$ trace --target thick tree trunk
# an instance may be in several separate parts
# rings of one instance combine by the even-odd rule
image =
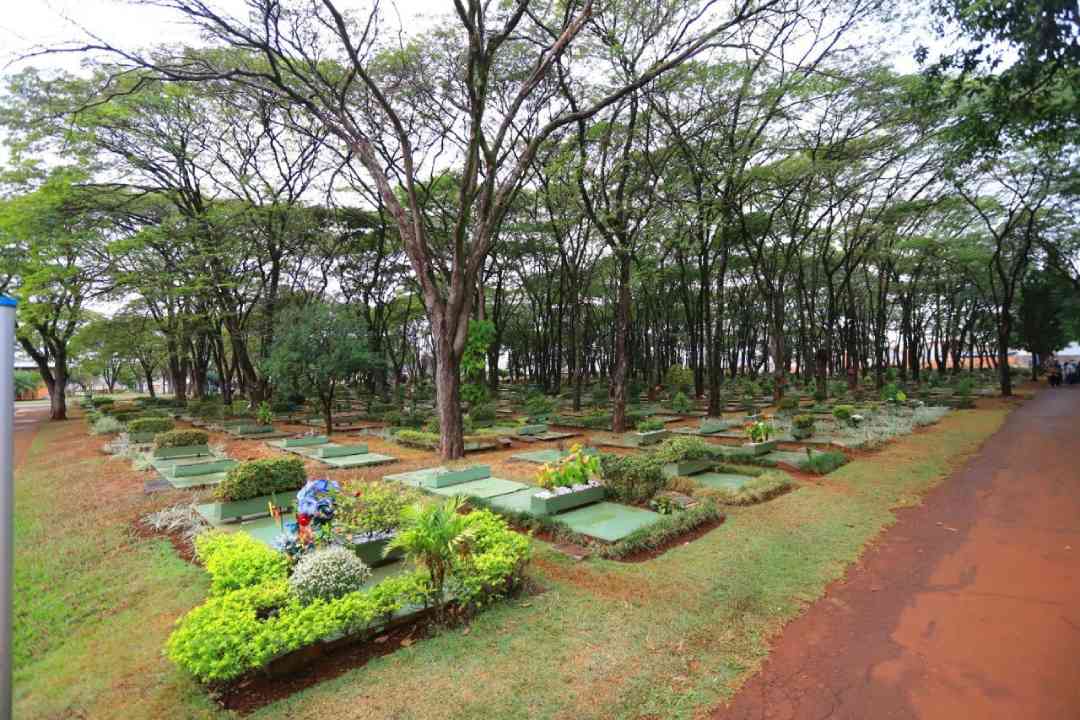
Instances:
[[[1001,396],[1008,397],[1012,395],[1012,387],[1010,369],[1008,361],[1008,344],[1011,333],[1011,314],[1006,308],[999,313],[998,336],[998,368],[1000,379]]]
[[[631,302],[630,291],[631,259],[629,254],[623,253],[619,259],[619,282],[617,306],[614,371],[612,375],[613,405],[612,428],[615,433],[626,432],[626,389],[628,370],[628,361],[627,342],[629,331]]]
[[[463,424],[461,411],[460,392],[459,361],[455,358],[449,339],[445,340],[438,338],[435,345],[437,358],[436,369],[437,406],[440,422],[440,447],[442,460],[454,460],[464,457]]]
[[[321,396],[320,398],[322,406],[324,422],[325,434],[329,438],[333,431],[333,392],[331,391],[329,395]]]

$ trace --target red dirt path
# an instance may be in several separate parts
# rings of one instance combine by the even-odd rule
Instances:
[[[13,467],[17,468],[26,456],[37,430],[39,423],[48,419],[49,413],[48,405],[38,403],[28,404],[16,403],[15,409],[13,443],[14,448],[13,459]]]
[[[1080,502],[1080,387],[1043,391],[1012,413],[1001,430],[961,469],[927,496],[922,506],[901,512],[899,521],[829,593],[784,629],[762,671],[737,694],[732,704],[714,711],[715,720],[876,719],[1080,719]]]

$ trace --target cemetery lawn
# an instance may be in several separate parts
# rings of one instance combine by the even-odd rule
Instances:
[[[895,518],[894,509],[914,504],[1001,426],[1010,405],[997,400],[979,400],[979,409],[950,413],[941,422],[860,457],[826,477],[800,483],[794,491],[761,505],[728,509],[727,523],[696,540],[643,563],[619,563],[593,558],[578,564],[537,541],[530,573],[540,592],[502,602],[477,616],[469,626],[450,629],[263,708],[249,717],[408,718],[526,718],[691,717],[723,702],[765,658],[770,637],[828,587]],[[42,425],[16,475],[15,716],[21,718],[183,718],[228,717],[203,690],[161,655],[173,622],[207,595],[208,581],[201,569],[180,558],[168,541],[140,536],[132,524],[138,516],[184,499],[183,493],[142,494],[146,474],[99,453],[100,438],[88,438],[82,421]]]

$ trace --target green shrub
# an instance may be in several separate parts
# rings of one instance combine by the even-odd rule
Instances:
[[[854,407],[850,405],[836,405],[833,409],[832,414],[838,421],[849,422],[854,412]]]
[[[580,445],[574,445],[569,454],[559,460],[555,465],[547,464],[538,472],[537,481],[540,486],[547,489],[559,487],[569,487],[586,484],[595,478],[600,470],[600,461],[596,455],[585,453]]]
[[[818,403],[826,401],[827,394],[824,390],[816,389],[812,395],[814,401]]]
[[[799,403],[798,398],[790,395],[782,398],[779,404],[779,409],[785,411],[790,411],[798,409]]]
[[[604,384],[595,384],[590,390],[590,397],[594,405],[603,405],[607,404],[610,395],[608,386]]]
[[[144,417],[132,420],[127,425],[127,431],[133,433],[162,433],[174,430],[175,424],[172,419],[160,417]]]
[[[662,442],[653,452],[653,456],[662,463],[674,463],[686,461],[706,459],[714,456],[714,449],[709,443],[697,437],[681,436],[670,438]]]
[[[301,557],[289,579],[290,590],[303,604],[309,604],[317,600],[329,601],[359,590],[371,576],[371,569],[357,557],[355,553],[344,547],[335,545],[318,549]]]
[[[209,437],[207,433],[200,430],[181,429],[179,430],[172,430],[157,434],[154,439],[155,447],[159,448],[185,447],[207,445]]]
[[[393,427],[397,427],[401,425],[401,412],[395,409],[396,410],[389,410],[382,414],[382,421],[388,426]]]
[[[198,536],[195,541],[196,556],[203,563],[211,577],[211,592],[217,595],[275,580],[283,580],[287,577],[288,561],[286,557],[246,533],[211,530]]]
[[[819,475],[825,475],[835,470],[848,462],[847,458],[843,453],[834,451],[819,453],[809,454],[806,460],[801,461],[798,466],[803,471]]]
[[[602,452],[600,459],[602,481],[610,494],[616,500],[628,503],[643,503],[648,501],[665,486],[665,478],[663,472],[663,463],[654,456],[621,456]]]
[[[395,483],[383,482],[365,482],[354,488],[352,493],[338,495],[335,499],[336,511],[334,521],[335,528],[340,528],[351,534],[373,535],[387,533],[399,527],[403,510],[417,499],[413,491]]]
[[[793,426],[800,429],[812,429],[814,426],[814,416],[807,414],[801,414],[795,416],[793,419]]]
[[[469,607],[479,607],[513,590],[522,580],[525,568],[531,556],[531,544],[529,538],[515,532],[509,528],[505,519],[488,510],[476,510],[465,515],[463,536],[468,538],[468,552],[456,552],[447,585],[453,596],[463,605]]]
[[[220,501],[233,501],[244,500],[261,496],[293,491],[300,489],[306,483],[306,473],[303,462],[299,457],[262,459],[244,462],[231,468],[221,483],[215,487],[214,498]]]
[[[124,430],[124,425],[119,419],[108,416],[101,416],[94,420],[91,429],[92,433],[98,435],[110,435],[117,434]]]
[[[104,408],[114,404],[114,399],[106,396],[98,396],[90,399],[92,406],[96,408]]]
[[[524,409],[530,421],[535,422],[544,420],[554,411],[556,404],[554,400],[538,393],[530,393],[527,398],[524,405]]]
[[[665,374],[664,384],[670,391],[687,393],[692,389],[694,382],[694,375],[692,369],[682,366],[675,365],[668,368]]]
[[[489,423],[494,422],[497,416],[494,404],[484,403],[471,408],[469,412],[470,417],[474,423]]]
[[[671,402],[671,406],[674,411],[681,414],[685,414],[691,412],[691,404],[686,394],[680,391],[676,393]]]
[[[665,428],[665,424],[659,419],[646,418],[639,421],[636,426],[637,432],[642,433],[654,432],[662,430]]]
[[[439,446],[441,439],[438,434],[419,430],[404,429],[397,431],[394,435],[395,441],[407,446],[429,449]]]
[[[774,426],[770,423],[759,421],[754,423],[748,428],[747,433],[750,440],[754,443],[759,443],[768,441],[775,430]]]

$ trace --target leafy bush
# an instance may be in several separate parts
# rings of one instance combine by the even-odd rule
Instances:
[[[290,590],[305,605],[317,600],[329,601],[359,590],[371,576],[371,570],[350,550],[341,546],[332,545],[328,547],[318,549],[301,557],[289,579]]]
[[[600,456],[600,462],[602,482],[614,499],[628,503],[642,503],[652,499],[655,494],[665,486],[665,478],[663,472],[663,463],[653,455],[641,456],[621,456],[603,452]]]
[[[474,423],[489,423],[495,421],[497,416],[494,404],[488,403],[484,403],[471,408],[469,412],[469,416]]]
[[[391,427],[396,427],[401,426],[402,413],[395,409],[393,410],[389,410],[383,413],[381,417],[382,421],[387,425]]]
[[[600,470],[600,460],[596,455],[586,454],[580,445],[575,444],[568,455],[560,459],[556,465],[547,464],[538,472],[537,479],[539,485],[544,488],[551,489],[557,487],[568,487],[587,484],[596,477]]]
[[[404,429],[397,431],[394,435],[395,441],[407,446],[428,449],[439,446],[441,439],[439,435],[435,433],[409,429]]]
[[[812,396],[815,402],[823,402],[826,400],[827,394],[824,390],[816,389]]]
[[[350,494],[341,494],[335,498],[336,510],[334,520],[335,528],[340,528],[349,533],[368,535],[381,535],[392,531],[399,527],[403,510],[416,500],[415,492],[394,483],[385,482],[366,482],[361,484]]]
[[[93,407],[98,408],[103,408],[114,404],[114,399],[110,397],[104,396],[100,396],[96,397],[92,397],[90,401]]]
[[[503,518],[488,510],[476,510],[464,516],[465,520],[461,536],[464,540],[463,547],[467,552],[459,552],[455,555],[449,580],[450,589],[456,599],[465,606],[478,607],[510,591],[519,584],[531,554],[531,545],[528,538],[511,530]]]
[[[101,416],[94,420],[91,429],[92,433],[98,435],[108,435],[117,434],[124,430],[124,425],[119,419],[109,416]]]
[[[782,398],[779,404],[779,409],[785,411],[790,411],[798,409],[799,405],[798,398],[790,395],[789,395]]]
[[[269,425],[272,423],[274,415],[274,411],[270,403],[263,401],[259,405],[256,411],[256,419],[259,425]]]
[[[836,420],[844,422],[849,422],[854,412],[854,406],[843,404],[845,405],[836,405],[833,409],[832,414]]]
[[[671,406],[674,411],[681,414],[685,414],[691,412],[691,405],[690,401],[682,391],[676,393],[671,402]]]
[[[795,428],[804,429],[813,429],[815,420],[813,416],[808,414],[801,414],[795,416],[793,419],[793,424]]]
[[[603,405],[607,403],[610,395],[608,385],[598,383],[590,388],[590,397],[594,405]]]
[[[556,404],[554,400],[540,393],[530,393],[527,397],[524,405],[524,409],[530,421],[540,421],[547,418],[554,410]]]
[[[767,422],[759,421],[752,424],[747,430],[747,434],[751,441],[755,443],[767,442],[775,430],[774,426]]]
[[[224,406],[219,399],[193,399],[188,401],[187,406],[188,414],[196,418],[207,420],[224,417]]]
[[[132,420],[127,424],[127,431],[134,433],[155,433],[153,434],[168,432],[175,428],[175,424],[172,419],[166,418],[161,418],[145,417]]]
[[[665,428],[665,424],[659,419],[646,418],[638,422],[636,426],[636,431],[640,433],[644,433],[660,431]]]
[[[661,463],[674,463],[692,460],[699,460],[713,457],[714,451],[711,445],[698,437],[680,436],[670,438],[661,443],[652,453]]]
[[[160,449],[163,448],[182,447],[207,445],[209,437],[206,432],[198,430],[190,430],[182,429],[180,430],[173,430],[157,434],[154,439],[155,447]]]
[[[299,457],[263,459],[244,462],[231,468],[221,483],[215,487],[214,498],[220,501],[238,501],[278,493],[299,490],[306,483],[306,473],[303,462]]]
[[[665,374],[664,383],[669,391],[686,393],[690,391],[694,383],[694,375],[692,370],[686,367],[675,365],[668,368]]]
[[[799,462],[799,468],[803,471],[819,475],[825,475],[847,463],[848,459],[843,453],[834,451],[820,453],[808,454],[807,459]]]
[[[285,580],[289,564],[287,558],[246,533],[212,530],[198,536],[195,540],[196,555],[211,576],[211,592],[217,595],[276,579]]]

